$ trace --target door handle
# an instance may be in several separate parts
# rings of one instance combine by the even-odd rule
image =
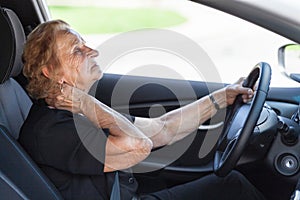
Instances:
[[[199,130],[211,130],[216,129],[220,127],[225,123],[223,122],[218,122],[220,123],[209,125],[200,125],[198,129]]]

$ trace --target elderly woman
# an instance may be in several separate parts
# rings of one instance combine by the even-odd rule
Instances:
[[[34,99],[34,103],[26,120],[21,130],[19,141],[26,150],[60,191],[65,199],[109,199],[111,194],[115,177],[119,179],[121,199],[194,199],[198,197],[202,199],[244,199],[263,199],[262,195],[240,174],[235,172],[224,178],[219,178],[213,175],[208,176],[198,180],[154,193],[143,195],[136,194],[138,185],[128,169],[146,158],[153,148],[171,144],[183,138],[198,128],[200,124],[212,117],[217,111],[216,107],[223,108],[233,103],[237,95],[242,94],[244,101],[248,101],[253,95],[253,91],[238,84],[234,84],[213,93],[211,97],[206,96],[186,106],[165,114],[157,118],[147,118],[135,117],[119,114],[87,93],[93,84],[102,77],[102,73],[95,60],[98,55],[97,51],[88,47],[82,37],[63,21],[55,20],[40,24],[29,36],[23,53],[24,73],[29,82],[27,88],[29,94]],[[119,177],[114,175],[119,171]],[[184,122],[180,121],[184,117]]]

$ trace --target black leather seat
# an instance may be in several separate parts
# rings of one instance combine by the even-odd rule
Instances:
[[[0,199],[19,199],[46,200],[63,199],[58,191],[22,148],[17,141],[20,129],[29,112],[32,102],[23,89],[13,78],[19,74],[22,69],[21,54],[23,49],[23,45],[25,41],[25,35],[21,24],[15,13],[11,10],[0,7],[0,27],[1,31],[0,40],[0,123]]]
[[[25,195],[11,180],[0,171],[0,194],[3,199],[9,199],[18,200],[29,199],[29,198],[25,196]]]

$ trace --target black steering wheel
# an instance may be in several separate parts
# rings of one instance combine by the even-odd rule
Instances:
[[[271,76],[271,70],[270,66],[266,63],[260,62],[262,63],[257,64],[245,80],[242,86],[246,87],[253,88],[258,79],[257,89],[254,96],[251,102],[247,103],[243,103],[241,96],[237,96],[226,117],[225,124],[221,136],[218,140],[217,147],[214,160],[214,170],[215,174],[222,177],[225,176],[233,170],[242,154],[246,146],[258,120],[268,93]]]

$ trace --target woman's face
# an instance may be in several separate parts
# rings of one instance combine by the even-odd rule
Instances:
[[[102,76],[102,72],[98,64],[96,63],[95,58],[99,55],[97,51],[86,46],[85,42],[77,32],[72,30],[68,33],[64,34],[59,34],[56,41],[57,43],[57,55],[60,62],[62,66],[63,72],[63,78],[59,81],[62,81],[68,84],[85,91],[88,91],[95,81],[99,80]]]

